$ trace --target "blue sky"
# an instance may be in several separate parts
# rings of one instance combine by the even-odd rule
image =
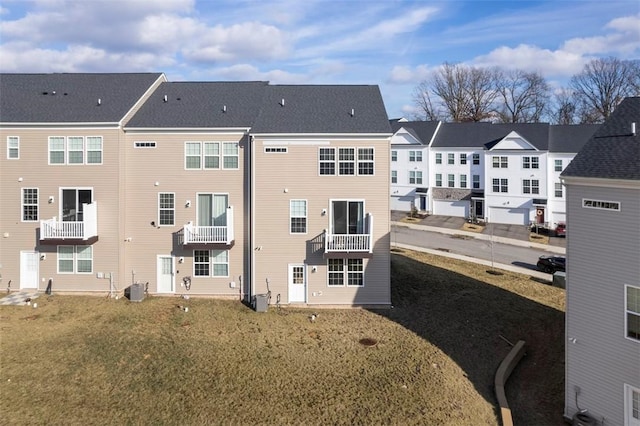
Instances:
[[[0,4],[0,72],[164,72],[170,81],[266,80],[276,84],[376,84],[380,86],[390,118],[412,115],[412,90],[430,72],[445,62],[539,71],[555,87],[561,87],[591,59],[612,56],[622,59],[640,59],[640,2],[636,0],[573,0],[527,1],[523,0],[377,1],[284,0],[280,1],[146,0],[2,0]]]

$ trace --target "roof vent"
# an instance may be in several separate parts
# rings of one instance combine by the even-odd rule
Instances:
[[[100,106],[102,102],[101,103],[101,98],[98,98],[97,102],[97,106]]]
[[[223,105],[222,112],[225,113],[227,112],[227,106],[225,105]]]
[[[166,102],[164,103],[168,102],[168,96],[166,95],[164,95],[163,100],[163,102]]]
[[[286,99],[282,98],[280,104],[283,108],[285,105],[285,100]]]
[[[636,136],[636,122],[632,122],[631,125],[631,134],[632,136]]]
[[[353,117],[354,117],[355,113],[355,109],[353,107],[350,112],[350,116]]]

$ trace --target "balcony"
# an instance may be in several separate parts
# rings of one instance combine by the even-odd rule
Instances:
[[[184,225],[182,245],[197,245],[216,244],[230,246],[234,244],[233,207],[229,206],[226,213],[227,226],[197,226],[190,222]]]
[[[373,227],[373,215],[367,214],[364,219],[364,229],[362,233],[356,234],[337,234],[326,231],[324,240],[325,246],[325,257],[349,257],[350,254],[355,254],[359,257],[370,257],[373,249],[372,241]]]
[[[97,229],[97,202],[87,204],[83,204],[82,211],[83,221],[60,221],[55,217],[51,219],[40,221],[40,240],[43,242],[55,243],[61,240],[74,240],[90,242],[96,241],[98,236]]]

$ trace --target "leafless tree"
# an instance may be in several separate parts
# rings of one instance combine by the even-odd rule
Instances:
[[[540,122],[548,107],[550,89],[546,81],[539,73],[533,72],[526,72],[522,70],[510,70],[512,71],[499,72],[499,82],[498,91],[502,101],[497,110],[497,114],[499,121],[506,123],[517,123]]]
[[[580,121],[586,123],[604,121],[625,97],[639,95],[640,79],[640,60],[623,60],[610,57],[602,59],[595,59],[586,64],[581,72],[573,76],[570,81],[570,87],[576,97]]]
[[[492,112],[494,109],[494,103],[498,96],[497,86],[499,73],[498,69],[488,68],[478,68],[474,67],[468,69],[469,78],[468,81],[468,94],[470,101],[469,109],[466,120],[477,122],[486,120],[492,117]]]
[[[573,94],[569,89],[562,89],[554,95],[554,105],[550,114],[551,120],[554,124],[561,124],[565,125],[576,124],[577,120],[577,108]]]
[[[443,115],[439,109],[434,105],[431,99],[430,88],[427,82],[423,81],[414,89],[413,98],[414,103],[417,107],[418,111],[414,116],[414,119],[418,120],[433,121],[438,121],[443,119]]]

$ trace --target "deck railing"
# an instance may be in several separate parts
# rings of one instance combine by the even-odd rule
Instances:
[[[80,239],[85,240],[97,236],[97,202],[89,204],[83,204],[83,221],[61,221],[54,217],[50,219],[40,221],[40,240],[57,239]]]
[[[330,252],[365,252],[372,253],[373,218],[371,214],[367,214],[365,218],[364,227],[364,232],[360,234],[335,234],[325,230],[325,253]]]
[[[184,245],[193,244],[212,244],[216,243],[229,244],[234,241],[233,222],[233,209],[230,205],[227,209],[226,217],[227,225],[225,226],[197,226],[190,222],[184,225],[183,243]]]

